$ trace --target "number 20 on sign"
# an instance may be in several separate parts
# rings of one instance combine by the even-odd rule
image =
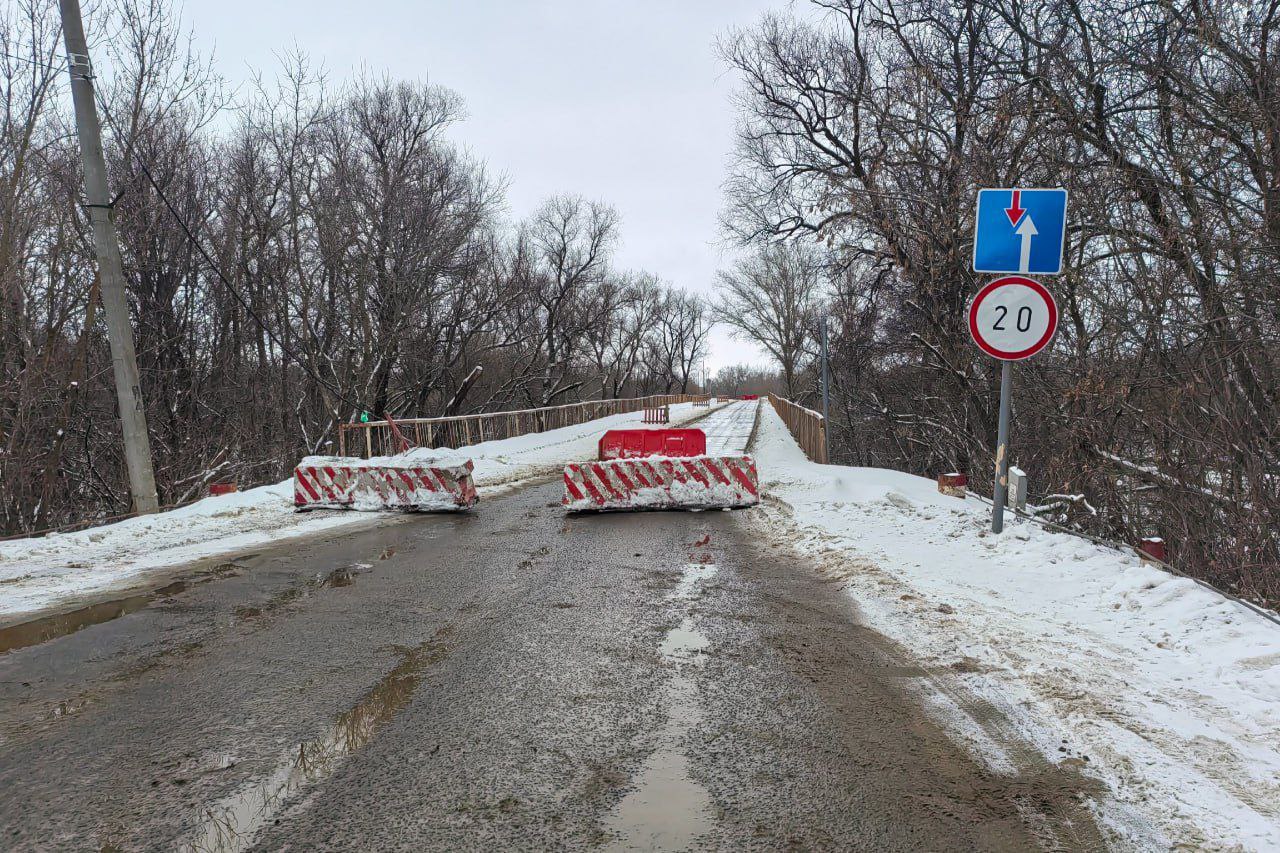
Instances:
[[[1022,276],[1007,276],[995,280],[982,288],[971,303],[968,319],[970,333],[978,347],[989,356],[1005,361],[1016,361],[1031,357],[1048,345],[1056,332],[1058,317],[1057,306],[1050,292],[1038,282]]]

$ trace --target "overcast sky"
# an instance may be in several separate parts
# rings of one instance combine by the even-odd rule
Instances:
[[[426,79],[459,92],[466,100],[469,117],[451,136],[508,178],[512,217],[521,218],[551,193],[568,192],[605,200],[619,209],[622,219],[618,266],[649,271],[688,289],[710,294],[718,266],[724,264],[717,221],[732,139],[733,113],[728,99],[736,81],[716,57],[714,41],[732,27],[752,25],[764,11],[784,6],[786,0],[599,0],[362,0],[186,0],[182,13],[202,52],[213,52],[217,69],[233,85],[241,85],[253,68],[273,72],[282,52],[296,47],[324,65],[335,84],[364,67],[403,79]],[[708,359],[710,372],[733,362],[768,363],[761,351],[716,329]]]

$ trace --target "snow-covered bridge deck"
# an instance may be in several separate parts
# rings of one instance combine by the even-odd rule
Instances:
[[[748,444],[756,419],[759,401],[733,401],[714,411],[695,425],[706,433],[707,443],[707,454],[712,455],[745,453],[748,449]]]

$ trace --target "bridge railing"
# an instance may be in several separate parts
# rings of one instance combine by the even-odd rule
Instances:
[[[810,461],[826,465],[828,461],[827,433],[825,420],[821,414],[772,393],[768,393],[768,399]]]
[[[401,452],[406,446],[427,448],[446,447],[454,448],[576,425],[602,417],[639,411],[643,409],[704,400],[706,395],[669,394],[632,398],[587,401],[559,406],[448,417],[400,419],[340,424],[338,433],[339,455],[369,457],[391,455]]]

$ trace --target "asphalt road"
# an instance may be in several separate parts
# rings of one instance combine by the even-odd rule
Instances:
[[[43,642],[18,643],[0,658],[0,833],[6,850],[323,850],[762,849],[966,850],[1093,849],[1103,844],[1082,802],[1093,792],[1089,781],[1030,759],[1017,777],[998,776],[964,754],[922,713],[906,685],[932,682],[859,622],[847,597],[779,544],[760,541],[749,511],[563,516],[557,484],[545,484],[484,502],[475,513],[404,518],[355,534],[241,557],[125,609],[131,612]]]

